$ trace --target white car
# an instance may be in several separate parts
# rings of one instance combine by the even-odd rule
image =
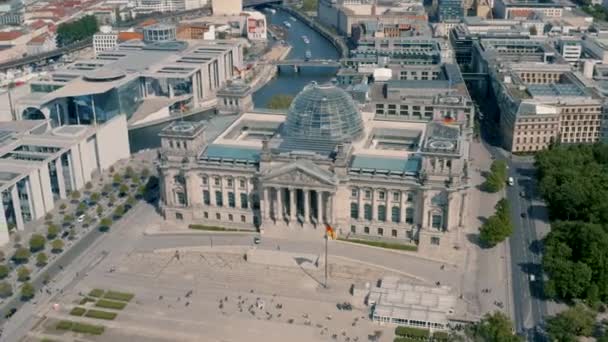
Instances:
[[[81,215],[77,218],[77,222],[80,223],[82,223],[84,221],[85,217],[84,213],[83,215]]]
[[[508,180],[508,184],[509,186],[513,186],[514,184],[514,179],[513,177],[509,177]]]

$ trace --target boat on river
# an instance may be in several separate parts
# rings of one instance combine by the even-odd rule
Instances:
[[[289,22],[285,21],[283,23],[286,27],[290,28],[291,26],[291,24]]]
[[[298,20],[292,16],[291,15],[290,20],[291,20],[295,22]]]
[[[305,53],[305,60],[308,60],[306,61],[310,60],[310,59],[312,56],[312,54],[310,50],[307,50]]]
[[[309,44],[310,42],[309,38],[305,35],[303,35],[302,38],[304,42],[304,43]]]

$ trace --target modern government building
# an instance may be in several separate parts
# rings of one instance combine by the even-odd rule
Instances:
[[[384,112],[362,111],[347,92],[333,85],[321,85],[313,82],[296,96],[287,113],[249,112],[242,113],[224,129],[218,129],[211,122],[190,123],[176,122],[161,131],[161,155],[159,167],[161,175],[162,211],[166,220],[243,229],[315,229],[323,233],[326,223],[338,230],[340,237],[382,240],[418,245],[418,249],[457,245],[465,217],[469,182],[467,171],[471,129],[469,115],[455,115],[453,111],[444,109],[432,110],[430,115],[416,116],[406,115],[387,118]],[[457,96],[450,100],[450,89],[446,89],[438,108],[453,102],[459,107],[463,97]]]

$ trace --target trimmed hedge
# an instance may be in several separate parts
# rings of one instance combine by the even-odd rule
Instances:
[[[89,296],[94,297],[100,298],[104,295],[105,291],[101,289],[94,289],[89,292]]]
[[[417,251],[417,246],[413,245],[407,245],[396,243],[392,243],[381,241],[362,240],[358,239],[350,239],[338,238],[338,240],[343,241],[360,244],[383,248],[399,250],[410,251]]]
[[[61,330],[70,330],[74,332],[81,333],[96,335],[102,335],[106,327],[102,326],[94,325],[89,324],[63,320],[56,325],[56,329]]]
[[[75,316],[81,316],[87,311],[83,308],[79,307],[74,307],[70,312],[69,314]]]
[[[89,302],[95,302],[97,299],[89,297],[85,297],[81,299],[79,303],[80,305],[84,305]]]
[[[395,329],[395,335],[415,339],[423,339],[427,340],[430,336],[430,334],[429,330],[422,329],[409,327],[399,326]]]
[[[189,229],[199,230],[214,231],[220,231],[241,232],[252,232],[251,230],[239,229],[231,228],[227,228],[215,226],[210,226],[198,224],[189,224]]]
[[[99,299],[95,304],[95,306],[105,308],[120,310],[124,309],[124,308],[127,304],[128,303],[122,302],[112,301],[103,299]]]
[[[117,313],[91,309],[86,312],[85,317],[94,318],[98,319],[113,320],[117,317]]]
[[[394,340],[394,342],[417,342],[421,341],[419,339],[415,339],[407,337],[396,337]]]
[[[107,291],[103,298],[108,299],[120,301],[129,302],[134,296],[134,294],[114,291]]]
[[[433,340],[439,342],[447,342],[449,339],[449,334],[446,332],[441,331],[437,331],[433,333]]]

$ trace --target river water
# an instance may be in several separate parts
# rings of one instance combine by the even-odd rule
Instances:
[[[305,59],[307,50],[311,50],[311,59],[331,59],[336,60],[339,56],[338,52],[332,44],[322,36],[299,20],[292,20],[289,14],[278,9],[274,15],[263,11],[267,18],[267,24],[273,24],[285,26],[283,22],[289,22],[291,26],[288,30],[288,34],[285,40],[291,45],[292,49],[287,59]],[[306,67],[299,73],[280,73],[268,83],[253,94],[254,107],[266,107],[271,98],[276,94],[296,95],[306,85],[313,81],[321,83],[329,81],[335,76],[327,73],[327,68]],[[146,127],[129,131],[129,139],[132,153],[145,149],[156,148],[160,146],[160,139],[157,134],[169,124],[166,122],[161,124]],[[198,121],[213,117],[214,110],[190,116],[184,120],[191,121]],[[305,34],[311,43],[306,44],[302,38]]]

